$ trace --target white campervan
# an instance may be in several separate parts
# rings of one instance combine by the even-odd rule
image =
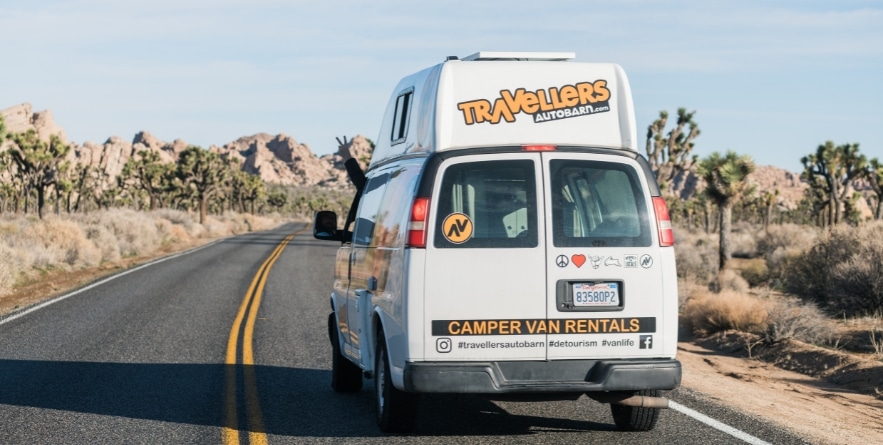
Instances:
[[[371,163],[343,229],[334,227],[337,215],[319,211],[314,225],[316,238],[343,241],[336,259],[329,325],[333,354],[332,387],[341,392],[361,390],[363,376],[374,377],[378,424],[384,432],[409,430],[419,393],[473,393],[492,397],[577,398],[584,394],[611,405],[615,424],[622,430],[649,430],[655,426],[660,409],[668,406],[660,391],[674,389],[681,380],[681,365],[676,359],[678,304],[673,234],[665,202],[646,160],[638,153],[635,120],[629,82],[617,64],[575,63],[572,53],[478,53],[462,59],[453,58],[400,80],[387,107]]]

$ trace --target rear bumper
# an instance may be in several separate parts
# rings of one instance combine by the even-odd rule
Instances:
[[[637,359],[633,360],[580,360],[534,361],[464,362],[406,362],[404,373],[405,390],[409,392],[430,393],[513,394],[518,393],[576,393],[602,391],[634,391],[648,389],[671,390],[680,384],[682,371],[680,362],[673,359]]]

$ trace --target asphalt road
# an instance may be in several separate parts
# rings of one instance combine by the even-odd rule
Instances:
[[[336,243],[313,240],[307,232],[285,241],[303,225],[290,224],[273,231],[237,236],[128,273],[16,318],[0,319],[0,444],[68,444],[291,443],[479,443],[736,444],[751,441],[781,444],[806,443],[765,421],[735,412],[701,395],[681,388],[668,394],[671,400],[735,429],[728,434],[675,410],[665,410],[655,431],[643,433],[616,432],[608,406],[587,399],[559,402],[493,402],[477,396],[433,395],[422,397],[414,433],[408,436],[386,436],[379,432],[373,421],[372,381],[366,380],[365,389],[355,394],[336,394],[330,388],[330,353],[326,325]]]

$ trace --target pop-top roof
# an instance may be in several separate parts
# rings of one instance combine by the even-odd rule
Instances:
[[[575,59],[575,52],[505,52],[481,51],[460,59],[466,61],[565,61]]]

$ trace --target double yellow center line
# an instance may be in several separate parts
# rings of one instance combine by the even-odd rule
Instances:
[[[237,400],[237,370],[241,368],[243,373],[245,410],[249,443],[253,445],[263,445],[268,444],[259,401],[254,366],[253,341],[254,327],[264,288],[271,268],[293,237],[306,230],[309,225],[284,238],[262,265],[253,279],[240,307],[231,329],[228,341],[225,364],[226,390],[225,408],[226,412],[225,425],[222,430],[222,440],[225,445],[238,445],[240,441],[240,431],[238,423]],[[240,331],[242,331],[242,366],[237,366],[237,360]],[[243,320],[245,320],[245,327],[241,330]]]

